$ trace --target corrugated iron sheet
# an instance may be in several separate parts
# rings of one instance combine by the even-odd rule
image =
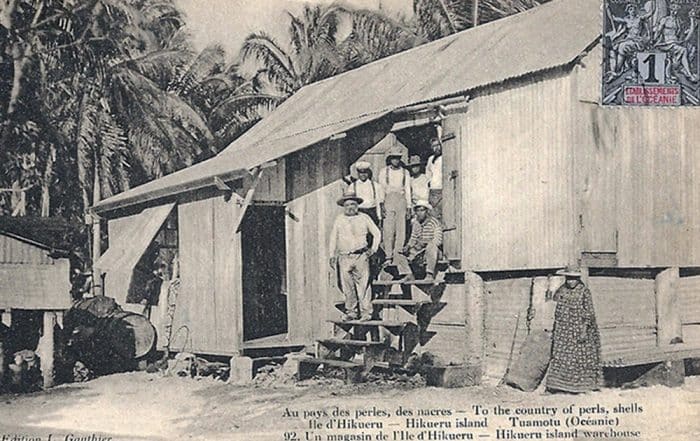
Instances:
[[[597,39],[600,33],[600,0],[556,0],[532,10],[468,30],[375,62],[337,76],[304,87],[215,158],[102,201],[94,207],[99,211],[132,201],[138,196],[151,194],[176,185],[241,169],[246,169],[283,156],[333,135],[378,119],[395,109],[460,93],[527,74],[569,64]]]

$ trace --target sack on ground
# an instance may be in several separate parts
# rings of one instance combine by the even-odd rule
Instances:
[[[551,332],[547,331],[534,331],[527,337],[520,350],[518,356],[515,360],[505,378],[505,383],[511,386],[527,392],[534,391],[540,384],[547,370],[550,359],[552,339]]]

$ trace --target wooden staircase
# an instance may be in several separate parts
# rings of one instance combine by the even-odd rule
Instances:
[[[438,265],[435,280],[430,282],[420,280],[401,282],[396,275],[396,268],[391,266],[385,267],[372,285],[373,295],[373,319],[368,321],[352,320],[329,320],[333,327],[333,338],[316,340],[314,357],[299,359],[298,380],[307,379],[315,375],[319,367],[343,370],[346,383],[355,383],[363,381],[372,369],[378,368],[392,370],[401,370],[413,353],[420,349],[421,332],[428,324],[430,317],[423,312],[436,302],[431,292],[447,283],[464,283],[464,273],[456,267],[457,262],[441,261]],[[344,313],[344,302],[338,302],[335,306]]]

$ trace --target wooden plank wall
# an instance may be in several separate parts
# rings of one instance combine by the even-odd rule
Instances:
[[[566,77],[555,77],[475,98],[469,104],[467,112],[461,115],[462,125],[463,221],[463,267],[472,270],[496,270],[564,267],[571,258],[573,239],[571,156],[570,104],[569,100],[570,80]]]
[[[53,310],[67,309],[71,306],[70,285],[69,280],[70,264],[68,259],[58,259],[53,265],[31,264],[0,264],[0,309],[21,309],[36,310],[40,309]]]
[[[602,107],[592,103],[594,97],[599,96],[601,51],[597,47],[576,69],[571,81],[576,89],[572,123],[575,136],[576,192],[582,200],[581,212],[583,228],[581,242],[584,250],[599,251],[617,247],[619,266],[642,267],[700,266],[700,155],[695,142],[700,138],[700,108],[620,108]]]
[[[485,283],[485,295],[486,307],[484,327],[484,383],[493,385],[497,384],[505,374],[511,357],[511,348],[513,352],[512,357],[515,358],[527,335],[527,313],[530,302],[530,295],[532,284],[531,278],[512,279],[489,281]]]
[[[55,260],[48,256],[48,251],[44,249],[12,237],[0,234],[0,264],[23,264],[46,265],[53,265]]]
[[[288,216],[286,221],[287,235],[287,274],[289,335],[290,341],[311,343],[316,339],[331,335],[332,328],[327,320],[339,314],[333,303],[344,299],[335,275],[329,267],[328,241],[333,222],[342,211],[335,203],[342,193],[343,184],[341,179],[348,173],[350,165],[387,135],[390,127],[369,125],[360,130],[351,132],[343,139],[317,144],[287,157],[287,166]]]
[[[601,338],[601,350],[604,358],[614,354],[619,354],[628,351],[656,347],[656,311],[654,279],[638,279],[614,277],[590,277],[589,286],[593,299],[594,307]]]
[[[677,291],[680,306],[683,340],[685,343],[700,344],[700,275],[693,277],[681,277],[678,282]]]
[[[225,202],[221,196],[181,202],[178,206],[179,248],[181,285],[176,308],[173,332],[185,325],[190,331],[181,331],[173,341],[173,349],[227,355],[235,353],[240,346],[242,335],[242,326],[240,301],[241,291],[240,235],[234,232],[233,223],[240,208],[233,202]],[[188,332],[190,342],[185,342]]]

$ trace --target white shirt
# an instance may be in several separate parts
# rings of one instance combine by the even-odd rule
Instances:
[[[435,160],[435,155],[431,155],[428,160],[426,167],[426,174],[429,180],[430,189],[434,189],[437,190],[442,189],[443,182],[442,173],[442,154]]]
[[[393,169],[390,165],[381,169],[379,172],[378,180],[384,187],[384,194],[393,193],[401,193],[405,195],[408,206],[410,206],[412,201],[411,194],[411,181],[409,172],[405,168]]]
[[[367,246],[367,234],[372,234],[372,243],[370,247],[375,253],[381,239],[381,232],[369,216],[363,213],[358,213],[357,215],[349,216],[342,214],[337,217],[333,225],[330,238],[329,250],[331,257],[340,254],[347,254],[361,249]]]
[[[358,179],[348,186],[348,190],[353,191],[359,197],[363,199],[363,203],[359,205],[359,207],[365,209],[377,207],[383,202],[384,198],[383,186],[377,182],[370,180],[362,181]]]
[[[418,200],[429,200],[429,181],[426,175],[421,173],[417,176],[411,178],[412,201],[414,205]]]

